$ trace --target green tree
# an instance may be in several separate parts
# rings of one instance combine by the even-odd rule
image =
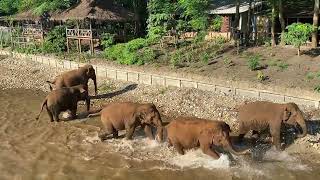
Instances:
[[[1,14],[6,15],[10,15],[14,14],[18,11],[20,2],[22,0],[0,0],[0,16]]]
[[[288,32],[285,33],[284,37],[284,41],[288,44],[294,45],[297,49],[298,47],[298,56],[300,56],[300,49],[301,45],[305,44],[309,39],[313,30],[313,26],[311,24],[305,23],[307,24],[299,23],[294,23],[288,26],[287,25]]]
[[[174,17],[176,10],[176,3],[173,3],[169,0],[149,0],[147,8],[148,8],[149,16],[147,21],[148,37],[152,39],[157,39],[164,35],[167,31],[173,27],[174,27],[175,21]]]
[[[198,31],[204,30],[207,28],[208,24],[208,14],[206,11],[208,8],[209,4],[208,0],[178,0],[178,4],[179,6],[182,10],[182,18],[183,18],[188,21],[189,21],[190,26],[195,30]]]

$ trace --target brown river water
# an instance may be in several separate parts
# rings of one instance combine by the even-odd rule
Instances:
[[[166,180],[171,179],[175,180],[212,179],[245,179],[282,179],[301,179],[305,180],[320,179],[320,165],[308,163],[298,156],[290,155],[286,152],[267,151],[263,162],[253,161],[250,156],[235,157],[237,164],[232,166],[227,156],[223,154],[219,160],[214,160],[197,150],[191,150],[182,156],[177,154],[172,148],[167,148],[166,142],[162,144],[146,139],[142,133],[138,131],[132,141],[121,139],[111,139],[103,142],[99,142],[98,134],[100,127],[99,117],[90,119],[83,119],[72,121],[65,121],[51,124],[45,111],[39,121],[35,120],[45,93],[37,91],[17,89],[0,90],[0,179],[17,180],[24,179],[29,180],[55,179],[59,180],[66,179],[130,179],[134,180],[153,179]]]

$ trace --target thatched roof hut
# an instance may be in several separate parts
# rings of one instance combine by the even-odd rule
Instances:
[[[49,19],[56,21],[77,20],[92,19],[100,21],[114,21],[118,22],[131,21],[134,19],[134,14],[128,10],[121,6],[114,4],[112,0],[81,0],[79,3],[72,7],[66,10],[58,12],[52,13],[51,18]]]

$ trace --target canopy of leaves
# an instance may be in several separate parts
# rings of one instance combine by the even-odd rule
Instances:
[[[16,13],[19,11],[23,11],[30,10],[35,14],[40,15],[44,13],[45,12],[54,11],[60,9],[65,9],[78,2],[78,0],[0,0],[0,13],[6,15],[11,15]]]
[[[285,33],[284,39],[287,44],[289,44],[293,45],[298,48],[309,40],[310,37],[313,29],[313,27],[311,24],[305,23],[307,24],[299,23],[294,23],[288,26],[287,27],[288,32]]]
[[[4,15],[9,15],[14,14],[18,11],[20,2],[22,0],[0,0],[0,16],[1,14]]]
[[[174,16],[176,9],[176,4],[171,2],[170,0],[150,0],[148,4],[148,7],[149,17],[147,21],[148,25],[147,27],[148,29],[148,36],[153,39],[158,37],[162,35],[169,29],[173,27],[174,21]]]

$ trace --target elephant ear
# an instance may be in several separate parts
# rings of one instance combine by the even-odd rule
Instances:
[[[218,143],[214,141],[216,141],[215,136],[215,135],[212,129],[202,129],[204,130],[200,131],[200,135],[202,139],[207,141],[210,142],[211,145],[214,144]]]

